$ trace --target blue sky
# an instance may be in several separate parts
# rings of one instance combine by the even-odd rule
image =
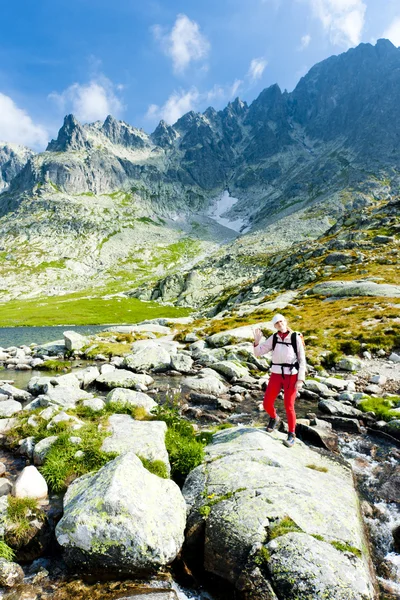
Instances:
[[[237,96],[250,103],[266,87],[274,83],[291,91],[299,80],[315,63],[363,42],[375,43],[379,37],[388,37],[396,46],[400,46],[400,0],[185,0],[158,1],[154,0],[21,0],[2,3],[0,27],[0,140],[24,144],[39,150],[44,148],[48,139],[56,135],[65,114],[73,112],[83,123],[105,118],[109,113],[149,132],[153,131],[161,117],[172,123],[189,109],[204,111],[210,104],[219,110]]]

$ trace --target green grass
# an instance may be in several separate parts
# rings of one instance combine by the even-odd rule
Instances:
[[[154,302],[142,302],[136,298],[118,297],[107,298],[97,297],[85,297],[82,292],[59,297],[50,297],[25,300],[14,300],[0,305],[0,326],[45,326],[73,324],[78,325],[92,325],[134,323],[147,319],[151,319],[159,317],[175,317],[186,316],[192,312],[188,309],[169,306],[162,306]]]
[[[254,559],[254,563],[258,566],[262,566],[267,565],[271,557],[269,550],[264,546],[262,546],[260,550],[257,553]]]
[[[316,466],[318,465],[312,464],[307,464],[306,467],[313,470],[326,473],[327,471],[328,473],[328,468],[326,467]]]
[[[8,544],[17,549],[23,546],[29,541],[34,528],[31,523],[32,519],[42,521],[46,518],[44,512],[40,510],[36,499],[27,497],[21,498],[16,498],[12,496],[8,496],[7,516],[9,525],[6,535],[6,540]]]
[[[278,524],[272,526],[270,530],[269,536],[269,540],[272,540],[276,538],[284,535],[291,532],[297,532],[301,533],[302,530],[290,517],[286,516],[281,519]]]
[[[15,554],[13,550],[8,545],[4,540],[0,540],[0,558],[4,558],[6,560],[11,562],[14,560]]]
[[[192,424],[180,417],[178,405],[174,401],[158,406],[151,412],[155,415],[155,419],[164,421],[167,425],[167,431],[165,441],[171,467],[171,476],[178,485],[183,485],[185,479],[189,472],[201,463],[204,457],[204,444],[196,439],[196,433]]]
[[[60,372],[67,370],[71,370],[71,364],[63,361],[56,360],[50,359],[45,361],[41,364],[36,367],[37,369],[42,370]]]
[[[389,398],[373,397],[369,397],[360,401],[357,407],[364,412],[373,412],[380,418],[386,421],[390,421],[390,420],[395,418],[399,418],[399,413],[394,412],[393,409],[396,406],[400,406],[400,397]]]
[[[61,434],[58,439],[52,446],[46,457],[45,463],[40,469],[50,489],[56,493],[64,491],[74,479],[88,472],[96,472],[108,462],[116,457],[116,453],[108,453],[101,451],[101,444],[108,433],[99,431],[95,423],[86,425],[79,430],[75,435],[79,436],[82,440],[80,444],[72,444],[69,440],[71,432]],[[76,458],[75,455],[78,450],[85,452],[82,458]]]
[[[141,461],[143,465],[148,471],[157,476],[164,479],[168,479],[169,477],[167,468],[164,462],[160,460],[150,460],[138,455],[138,457]]]
[[[361,558],[362,554],[360,550],[357,548],[344,542],[340,541],[331,541],[330,544],[339,551],[342,552],[349,552],[353,554],[359,558]]]

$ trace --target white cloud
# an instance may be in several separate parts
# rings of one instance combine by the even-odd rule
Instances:
[[[205,92],[201,92],[194,86],[187,91],[183,90],[173,92],[167,100],[162,106],[151,104],[148,109],[146,114],[146,118],[153,121],[163,119],[169,124],[173,124],[184,114],[192,110],[198,110],[203,106],[216,102],[220,104],[234,98],[239,88],[243,84],[242,80],[236,79],[233,84],[225,85],[220,85],[216,84],[212,89]]]
[[[172,58],[174,72],[178,74],[183,73],[190,63],[207,57],[210,49],[210,45],[206,37],[199,31],[199,26],[196,22],[191,20],[184,14],[179,14],[171,31],[166,34],[159,25],[153,26],[153,33],[156,38],[160,42],[165,54]]]
[[[395,18],[389,26],[384,32],[381,37],[389,39],[396,47],[400,47],[400,15],[399,17]]]
[[[262,57],[258,58],[252,59],[248,72],[248,76],[253,82],[261,78],[264,71],[268,63],[266,59]]]
[[[331,43],[335,45],[347,47],[359,44],[361,40],[361,35],[364,25],[364,19],[366,6],[362,0],[308,0],[315,16],[321,20],[324,30],[328,32]]]
[[[173,92],[162,107],[155,104],[150,105],[146,115],[147,118],[152,119],[164,119],[168,124],[173,124],[184,114],[196,108],[200,95],[196,87],[193,87],[188,91],[181,90],[180,92]]]
[[[93,80],[86,84],[82,84],[75,83],[70,86],[60,94],[54,92],[48,96],[55,101],[63,112],[72,112],[80,121],[87,122],[104,119],[108,115],[119,116],[123,110],[123,106],[121,101],[116,94],[115,89],[120,92],[121,86],[114,86],[112,82],[104,76],[100,76],[97,80]]]
[[[5,141],[24,145],[38,149],[42,149],[47,143],[49,136],[46,130],[43,126],[35,124],[25,110],[18,107],[10,97],[0,93],[0,139]]]
[[[308,34],[302,36],[300,44],[300,49],[302,50],[308,47],[310,43],[311,39],[311,36]]]

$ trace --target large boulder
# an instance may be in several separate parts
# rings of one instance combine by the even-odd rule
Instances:
[[[155,381],[149,375],[143,374],[137,374],[124,369],[117,369],[111,372],[107,372],[97,377],[96,382],[99,386],[109,389],[118,388],[123,388],[132,389],[140,391],[146,391],[147,387]]]
[[[33,452],[33,461],[36,466],[40,466],[44,464],[46,457],[54,443],[58,440],[58,436],[49,436],[39,441],[35,446]]]
[[[209,375],[203,375],[190,377],[186,377],[181,380],[181,384],[191,389],[204,394],[218,395],[226,393],[228,390],[227,386],[216,376]]]
[[[26,402],[31,401],[32,397],[30,393],[24,390],[22,390],[12,385],[7,383],[3,383],[0,387],[0,393],[10,397],[17,401]]]
[[[214,334],[207,338],[207,343],[212,346],[217,347],[225,346],[239,343],[247,341],[254,341],[254,327],[271,330],[271,334],[274,330],[271,322],[263,322],[250,326],[244,326]]]
[[[358,371],[362,368],[362,362],[360,359],[353,357],[347,357],[342,359],[337,363],[336,367],[342,370],[351,372]]]
[[[109,416],[107,430],[112,434],[104,440],[101,449],[105,452],[114,452],[121,454],[132,450],[140,457],[153,461],[158,460],[164,463],[169,474],[170,470],[169,459],[165,444],[165,436],[167,429],[165,422],[161,421],[137,421],[128,415],[124,414],[116,414]]]
[[[15,414],[21,411],[22,409],[22,404],[19,402],[15,400],[5,400],[0,402],[0,418],[12,417]]]
[[[207,446],[205,462],[190,473],[182,490],[188,504],[188,519],[185,552],[188,563],[194,567],[201,556],[205,571],[224,579],[237,589],[247,589],[256,570],[258,584],[250,596],[255,600],[273,599],[264,592],[270,586],[289,591],[281,592],[277,597],[290,599],[336,600],[335,589],[346,589],[347,598],[368,600],[375,597],[369,566],[370,561],[350,465],[330,455],[325,456],[297,441],[295,447],[289,450],[281,443],[285,436],[276,431],[273,435],[253,428],[238,427],[215,434],[211,444]],[[287,555],[302,557],[312,566],[303,569],[300,563],[293,562],[302,579],[295,583],[295,592],[290,591],[295,582],[290,560],[285,561],[281,544],[287,545]],[[301,533],[306,541],[302,544],[290,536],[293,531]],[[351,549],[351,553],[334,550],[332,542]],[[336,577],[332,594],[330,588],[333,572]],[[275,535],[278,542],[270,547],[269,542]],[[320,543],[316,548],[313,536],[317,536]],[[286,568],[278,568],[277,557]]]
[[[230,361],[226,360],[217,362],[212,365],[212,369],[227,377],[227,379],[240,378],[245,377],[249,375],[249,370],[238,362]]]
[[[400,286],[388,284],[379,284],[372,281],[360,280],[340,280],[338,281],[327,281],[316,285],[312,288],[311,292],[318,295],[339,297],[356,296],[389,297],[400,297]]]
[[[338,550],[330,544],[303,533],[292,532],[281,536],[267,544],[266,548],[270,555],[268,562],[268,568],[271,575],[272,584],[278,598],[285,598],[285,600],[305,600],[309,598],[316,600],[366,600],[374,597],[371,584],[366,577],[360,576],[357,567],[346,553]]]
[[[78,387],[58,385],[56,387],[49,389],[45,395],[49,402],[49,403],[58,405],[66,409],[75,407],[77,403],[83,400],[94,397],[92,395],[83,390]]]
[[[4,558],[0,558],[0,586],[3,587],[10,588],[22,582],[24,578],[24,573],[21,567],[16,563],[8,561]]]
[[[83,349],[88,343],[88,339],[85,337],[74,331],[66,331],[63,333],[65,346],[67,350],[72,351],[79,351]]]
[[[124,388],[115,388],[107,394],[106,400],[106,404],[115,403],[119,403],[125,406],[139,407],[144,409],[149,416],[152,410],[158,405],[151,397],[144,393]]]
[[[169,369],[171,366],[171,354],[164,346],[155,342],[148,342],[145,344],[134,344],[132,347],[131,353],[124,357],[123,366],[134,371],[150,371],[148,370],[163,371]]]
[[[358,409],[338,401],[325,399],[318,402],[318,407],[320,411],[329,415],[336,416],[354,418],[362,418],[363,412]]]
[[[64,515],[56,528],[56,537],[64,552],[64,558],[72,568],[89,572],[125,574],[132,576],[143,576],[171,563],[180,551],[183,542],[186,516],[185,503],[179,488],[173,481],[160,478],[146,470],[134,452],[130,451],[109,462],[94,475],[86,475],[76,480],[69,488],[64,498]]]

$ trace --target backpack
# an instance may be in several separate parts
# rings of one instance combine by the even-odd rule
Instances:
[[[299,336],[305,348],[304,336],[300,333],[296,332],[292,332],[290,335],[290,341],[297,359],[297,360],[294,364],[290,364],[272,363],[272,365],[278,366],[282,366],[282,375],[283,373],[283,367],[286,367],[299,369],[299,361],[297,347],[297,336]],[[278,336],[278,331],[273,334],[272,346],[272,350],[274,350],[277,343],[282,343],[286,345],[282,340],[281,342]]]

